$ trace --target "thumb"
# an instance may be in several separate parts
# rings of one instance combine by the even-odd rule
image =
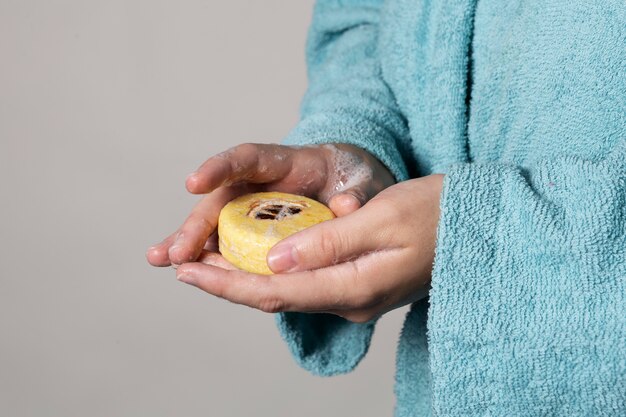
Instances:
[[[271,270],[276,273],[310,270],[326,267],[355,258],[363,254],[377,249],[382,234],[386,233],[382,216],[373,216],[364,208],[350,214],[320,223],[290,236],[276,244],[268,253],[267,262]]]
[[[367,202],[368,196],[360,187],[353,187],[353,188],[346,190],[334,195],[329,199],[328,204],[329,207],[337,217],[342,217],[355,211],[361,207]]]

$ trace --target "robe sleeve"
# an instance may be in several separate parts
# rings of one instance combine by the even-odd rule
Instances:
[[[312,21],[307,35],[306,52],[308,87],[300,105],[300,121],[285,137],[282,143],[294,145],[309,145],[335,142],[353,144],[367,151],[380,160],[399,182],[408,179],[407,158],[411,154],[409,133],[406,120],[398,109],[394,96],[382,77],[378,53],[378,27],[382,0],[316,0]],[[335,315],[289,312],[276,314],[278,328],[297,363],[313,374],[328,376],[351,371],[367,352],[376,323],[353,323]]]
[[[618,139],[606,158],[598,160],[569,156],[540,160],[526,167],[497,163],[458,163],[446,172],[441,200],[441,213],[431,291],[428,330],[432,377],[433,409],[438,416],[459,413],[466,415],[484,414],[488,410],[509,415],[604,415],[609,409],[611,415],[621,415],[626,409],[626,175],[626,138]]]

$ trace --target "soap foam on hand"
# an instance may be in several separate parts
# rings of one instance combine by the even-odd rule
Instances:
[[[373,171],[370,165],[357,155],[340,149],[336,146],[331,144],[326,144],[321,146],[330,151],[332,156],[331,162],[334,169],[329,172],[328,183],[333,184],[332,189],[326,190],[322,195],[323,201],[328,201],[333,196],[354,187],[372,180],[373,176]]]

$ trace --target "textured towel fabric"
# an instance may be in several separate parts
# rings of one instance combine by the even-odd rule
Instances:
[[[622,0],[518,0],[507,2],[492,0],[317,0],[306,46],[309,86],[301,105],[301,120],[283,141],[290,144],[352,143],[376,155],[400,181],[437,172],[445,174],[430,299],[415,303],[406,317],[397,351],[396,417],[435,415],[551,416],[626,415],[626,3]],[[277,326],[298,363],[313,374],[330,375],[351,371],[366,354],[376,322],[357,324],[327,314],[277,313]]]

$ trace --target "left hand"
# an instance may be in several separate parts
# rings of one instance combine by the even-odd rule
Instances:
[[[292,311],[332,313],[354,322],[363,323],[379,317],[389,311],[425,297],[428,293],[435,250],[436,232],[439,216],[439,203],[444,175],[437,174],[402,182],[387,188],[353,213],[318,224],[288,237],[274,246],[268,255],[268,263],[275,275],[256,275],[236,269],[217,253],[205,252],[196,262],[181,264],[176,271],[178,279],[219,297],[271,313]]]

